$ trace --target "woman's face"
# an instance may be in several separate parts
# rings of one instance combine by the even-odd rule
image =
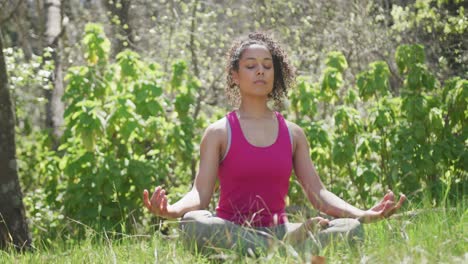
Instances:
[[[253,44],[244,50],[239,61],[239,70],[231,72],[233,80],[240,88],[241,95],[263,96],[267,96],[273,90],[274,78],[274,72],[272,56],[269,51],[265,46],[258,44]]]

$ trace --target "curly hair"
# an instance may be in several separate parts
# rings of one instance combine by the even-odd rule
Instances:
[[[282,99],[286,97],[289,89],[294,85],[295,77],[295,68],[288,60],[286,52],[280,47],[279,43],[266,33],[258,32],[251,33],[245,38],[235,41],[226,55],[226,59],[227,63],[226,68],[226,94],[229,101],[232,105],[239,105],[240,101],[240,92],[237,86],[232,79],[232,71],[239,71],[239,61],[244,50],[250,46],[256,44],[264,46],[267,48],[272,56],[274,71],[274,82],[272,92],[268,95],[270,99],[274,100],[275,107],[280,108],[282,107]]]

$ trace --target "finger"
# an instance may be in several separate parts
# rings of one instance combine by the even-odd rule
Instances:
[[[385,196],[384,199],[383,199],[378,203],[371,208],[372,211],[380,211],[384,208],[385,204],[387,201],[385,200]]]
[[[391,216],[392,215],[401,208],[403,204],[406,200],[406,197],[403,193],[400,197],[400,198],[397,204],[390,210],[389,211],[386,216],[387,217]]]
[[[164,198],[162,202],[162,207],[161,211],[166,212],[167,212],[167,209],[168,201],[166,196],[164,196]]]
[[[394,207],[395,203],[391,201],[385,201],[385,202],[381,204],[381,208],[377,209],[379,210],[374,210],[380,217],[385,218],[389,211]]]
[[[394,201],[394,195],[392,191],[390,189],[384,196],[382,200],[372,207],[371,210],[376,211],[381,211],[384,207],[386,202],[389,201]]]
[[[327,220],[321,217],[315,217],[313,218],[309,218],[306,222],[306,228],[309,230],[314,230],[318,227],[321,226],[320,223],[322,221],[323,221]]]
[[[407,198],[405,194],[401,194],[400,197],[399,202],[398,203],[400,204],[400,208],[401,206],[407,199]]]
[[[166,199],[167,201],[167,198],[165,194],[165,193],[164,189],[161,193],[160,198],[159,206],[160,210],[163,210],[163,205],[165,201]]]
[[[392,208],[386,213],[385,217],[388,217],[392,215],[402,207],[406,200],[406,196],[404,194],[400,196],[400,198],[397,203],[394,204],[393,208]]]
[[[155,199],[159,186],[155,188],[150,199],[152,201]]]
[[[149,197],[149,194],[147,189],[144,189],[143,194],[143,202],[146,208],[147,208],[151,210],[151,204],[148,197]]]
[[[158,187],[156,187],[152,195],[151,199],[151,203],[154,203],[155,205],[158,196],[159,196],[161,188],[159,185]]]
[[[386,211],[391,209],[394,208],[395,204],[395,202],[393,201],[386,201],[384,205],[383,211]]]
[[[384,213],[384,217],[386,217],[386,218],[392,215],[401,207],[403,202],[404,202],[404,198],[400,198],[399,202],[398,203],[394,203],[394,202],[390,204],[389,205],[385,211]]]
[[[156,204],[159,210],[161,208],[161,204],[162,200],[165,195],[165,191],[166,190],[162,189],[159,194],[156,200]]]
[[[394,201],[395,197],[394,198],[394,193],[390,190],[388,190],[386,194],[385,194],[383,199],[382,202],[389,201]]]
[[[323,220],[327,220],[325,218],[318,216],[319,217],[314,217],[309,219],[309,221],[313,222],[314,223],[318,223]]]
[[[384,209],[388,202],[393,202],[394,200],[394,196],[393,192],[389,190],[384,196],[380,203],[379,202],[380,207],[379,209]],[[375,206],[378,207],[379,207],[379,206]]]
[[[375,211],[379,211],[383,208],[384,204],[385,201],[383,200],[381,201],[372,207],[370,210]]]
[[[326,227],[329,226],[329,221],[328,219],[324,219],[319,221],[319,225],[322,227]]]

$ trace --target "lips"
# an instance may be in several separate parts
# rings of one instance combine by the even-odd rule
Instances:
[[[266,84],[266,81],[262,80],[257,80],[253,83],[257,84],[261,84],[262,85]]]

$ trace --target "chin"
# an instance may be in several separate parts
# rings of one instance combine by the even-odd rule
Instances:
[[[256,87],[248,91],[245,91],[244,94],[248,96],[264,97],[268,97],[268,95],[273,91],[270,89],[266,89],[258,87]]]

